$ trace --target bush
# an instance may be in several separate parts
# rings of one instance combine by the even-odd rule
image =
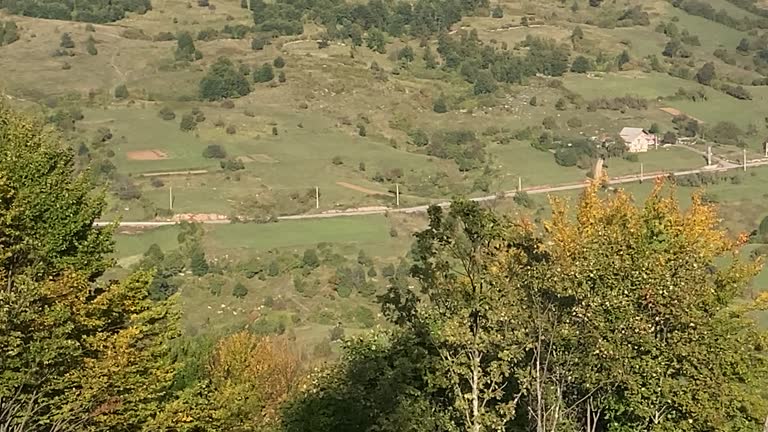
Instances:
[[[223,170],[232,172],[241,170],[245,169],[244,163],[238,159],[229,158],[229,159],[220,161],[220,166]]]
[[[197,125],[195,118],[192,114],[184,114],[182,117],[180,124],[180,129],[183,131],[190,131],[195,129]]]
[[[232,135],[236,134],[237,130],[235,126],[230,124],[226,127],[225,131],[228,135]]]
[[[524,191],[514,193],[516,194],[513,197],[513,202],[521,206],[529,209],[534,208],[535,204],[534,200],[530,197],[528,193]]]
[[[175,112],[168,107],[164,107],[159,110],[158,115],[161,119],[168,121],[175,120],[176,116]]]
[[[263,49],[269,42],[269,40],[263,37],[256,37],[252,39],[251,46],[252,50],[256,51],[263,50]]]
[[[243,283],[239,282],[237,282],[234,287],[232,293],[233,296],[237,298],[241,299],[248,295],[249,291],[248,290]]]
[[[250,109],[246,109],[243,114],[248,117],[249,117],[253,118],[256,115],[254,111]]]
[[[273,61],[273,66],[278,69],[280,69],[284,67],[285,65],[286,64],[284,59],[280,56],[277,56]]]
[[[361,123],[360,125],[359,123],[357,127],[358,131],[358,135],[362,137],[368,136],[367,135],[367,131],[365,125]]]
[[[286,76],[285,72],[281,70],[278,75],[278,82],[282,83],[286,82]]]
[[[60,47],[66,49],[71,49],[75,48],[75,44],[71,37],[70,33],[63,33],[61,36],[60,43]]]
[[[95,45],[95,41],[93,37],[94,36],[89,36],[89,37],[86,42],[86,52],[90,55],[94,56],[98,54],[98,51]]]
[[[332,164],[335,165],[342,165],[343,163],[342,157],[340,156],[334,156],[332,159]]]
[[[212,144],[207,146],[202,153],[202,156],[207,159],[223,159],[227,157],[227,154],[224,148],[220,145],[216,144]]]
[[[264,63],[264,64],[253,72],[253,78],[255,83],[263,83],[271,81],[274,77],[274,73],[272,65],[268,63]]]
[[[122,84],[117,86],[114,90],[114,97],[117,99],[125,99],[129,97],[129,92],[126,85]]]
[[[555,118],[550,116],[543,118],[542,125],[545,129],[550,130],[557,129],[558,126]]]
[[[235,102],[229,99],[225,99],[221,104],[221,107],[227,109],[233,109],[235,106]]]
[[[537,106],[538,106],[538,100],[536,96],[533,96],[529,101],[529,105],[534,107]]]
[[[592,70],[592,65],[589,59],[583,56],[578,56],[574,61],[571,67],[571,71],[575,73],[586,73]]]
[[[445,99],[442,95],[440,96],[434,100],[433,105],[433,111],[436,113],[446,113],[448,110],[447,105],[445,101]]]
[[[314,269],[320,266],[320,260],[315,249],[308,249],[304,251],[302,259],[302,264],[304,268]]]
[[[161,178],[157,177],[152,177],[152,179],[150,181],[151,186],[155,187],[156,188],[160,188],[164,186],[164,183]]]
[[[741,86],[737,86],[723,85],[723,91],[727,94],[735,98],[742,100],[752,100],[752,96],[750,92]]]

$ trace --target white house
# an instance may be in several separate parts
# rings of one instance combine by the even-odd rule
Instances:
[[[655,135],[647,132],[641,128],[636,128],[626,127],[621,130],[620,135],[627,147],[627,151],[632,153],[647,152],[650,146],[657,147],[658,145],[658,137]]]

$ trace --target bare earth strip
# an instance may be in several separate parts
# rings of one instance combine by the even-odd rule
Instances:
[[[141,177],[151,177],[166,176],[189,175],[194,175],[207,174],[209,170],[189,170],[185,171],[175,171],[159,172],[145,173],[141,174]]]
[[[678,116],[683,115],[692,119],[695,120],[700,123],[704,123],[703,121],[695,117],[689,115],[677,109],[670,107],[662,107],[664,108],[660,108],[660,110],[669,114],[673,116]]]
[[[389,196],[390,194],[386,192],[377,191],[348,183],[344,182],[336,182],[337,185],[353,190],[367,194],[372,195],[384,195]]]
[[[164,152],[156,149],[147,150],[128,152],[127,157],[132,160],[160,160],[167,159],[168,155]]]

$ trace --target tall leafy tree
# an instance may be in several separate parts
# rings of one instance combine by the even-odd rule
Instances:
[[[252,90],[249,81],[227,57],[220,57],[209,69],[205,77],[200,81],[199,88],[200,98],[207,100],[218,100],[226,98],[234,98],[247,95]]]
[[[168,339],[175,337],[178,318],[172,302],[154,303],[147,296],[152,274],[139,272],[122,281],[99,282],[95,280],[112,264],[108,256],[112,248],[111,229],[92,227],[105,205],[103,192],[94,190],[87,173],[75,173],[73,155],[43,124],[0,105],[0,269],[0,400],[10,396],[19,403],[34,405],[35,414],[28,426],[32,428],[64,423],[79,430],[98,431],[135,431],[163,404],[176,367],[165,356]],[[15,419],[1,419],[9,422],[14,427]]]

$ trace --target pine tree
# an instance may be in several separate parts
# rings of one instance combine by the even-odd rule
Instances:
[[[88,39],[86,41],[86,52],[90,55],[97,55],[98,51],[95,45],[95,40],[91,34]]]

